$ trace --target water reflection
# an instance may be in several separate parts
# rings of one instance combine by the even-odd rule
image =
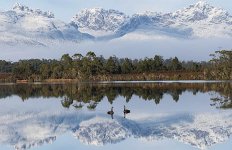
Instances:
[[[200,149],[204,149],[215,144],[227,141],[232,133],[232,114],[202,114],[198,115],[186,114],[171,114],[160,117],[156,117],[145,120],[131,120],[116,116],[113,120],[102,114],[95,115],[87,114],[67,113],[61,112],[63,113],[51,114],[26,114],[6,117],[5,119],[1,118],[0,133],[0,143],[13,145],[18,150],[28,149],[32,147],[41,145],[45,143],[52,143],[59,136],[65,133],[70,132],[81,142],[85,144],[98,146],[108,144],[114,144],[123,141],[130,137],[140,140],[151,141],[159,141],[165,139],[171,139],[186,143],[187,143]],[[6,123],[2,123],[3,120]]]
[[[113,119],[114,111],[113,112],[113,107],[111,107],[111,110],[106,113],[111,116],[112,120]]]
[[[215,144],[224,142],[229,139],[232,133],[232,111],[226,110],[232,106],[231,97],[232,82],[224,82],[222,83],[150,83],[142,84],[138,83],[134,84],[56,84],[29,84],[0,85],[0,106],[4,107],[8,106],[5,98],[11,99],[16,95],[20,97],[24,103],[21,104],[20,111],[10,110],[0,112],[0,145],[10,145],[19,150],[29,149],[33,147],[55,142],[57,138],[66,133],[70,133],[82,143],[88,145],[94,145],[96,146],[110,144],[116,144],[131,138],[154,142],[166,139],[174,140],[191,145],[200,149],[205,149]],[[182,96],[185,92],[190,93],[194,96],[199,93],[210,94],[211,102],[208,107],[217,108],[224,111],[218,112],[177,112],[158,113],[154,114],[152,111],[149,117],[140,117],[134,119],[127,116],[139,114],[135,111],[141,107],[137,104],[133,110],[130,104],[134,96],[140,97],[140,100],[148,101],[155,105],[164,103],[165,95],[171,96],[173,101],[178,103]],[[51,98],[55,98],[60,108],[55,105],[51,105],[42,111],[37,111],[34,109],[48,104],[47,100],[31,104],[29,110],[25,107],[30,98],[38,99]],[[96,111],[97,107],[101,106],[103,98],[108,100],[109,105],[101,111]],[[118,97],[123,97],[124,101],[118,109],[114,108],[117,103]]]
[[[129,109],[128,110],[124,104],[124,111],[123,109],[124,117],[125,118],[127,117],[125,116],[131,112]]]
[[[99,102],[106,96],[109,102],[109,103],[113,104],[114,100],[119,96],[123,96],[126,102],[130,101],[133,95],[138,96],[142,99],[146,101],[154,101],[155,104],[159,104],[163,98],[164,95],[170,95],[174,101],[178,102],[180,95],[184,92],[191,92],[194,96],[198,93],[204,93],[211,92],[212,106],[217,106],[217,108],[232,108],[232,82],[217,82],[215,83],[135,83],[113,84],[99,84],[95,83],[77,84],[26,84],[0,85],[0,99],[15,95],[19,96],[24,101],[30,98],[36,98],[41,97],[45,98],[54,97],[62,99],[61,103],[63,107],[69,108],[71,106],[77,108],[82,108],[87,103],[86,107],[90,110],[94,110]]]

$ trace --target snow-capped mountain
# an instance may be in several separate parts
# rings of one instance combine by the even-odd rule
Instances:
[[[190,5],[189,7],[182,9],[172,13],[161,13],[147,12],[143,14],[136,14],[131,17],[129,22],[123,25],[117,32],[118,35],[121,36],[125,35],[131,32],[135,32],[139,31],[141,33],[147,33],[145,32],[161,35],[166,35],[176,37],[191,37],[189,38],[195,37],[199,38],[212,37],[219,37],[232,36],[232,16],[226,11],[220,8],[213,7],[204,1],[200,1],[194,5]]]
[[[221,8],[214,7],[210,5],[204,1],[200,1],[194,5],[190,5],[190,6],[181,10],[175,11],[177,12],[172,13],[172,18],[176,19],[177,17],[178,19],[175,24],[178,25],[183,25],[192,29],[193,31],[194,36],[201,37],[208,37],[227,36],[231,36],[232,34],[232,26],[231,28],[232,22],[232,16],[226,11]]]
[[[76,25],[71,23],[68,24],[64,22],[54,18],[54,14],[50,12],[44,12],[38,9],[33,10],[26,6],[21,5],[16,3],[12,10],[4,12],[0,12],[0,29],[1,35],[0,40],[1,42],[10,44],[19,43],[34,44],[43,45],[46,40],[66,40],[79,41],[85,39],[90,39],[93,37],[89,35],[81,33]]]
[[[221,8],[213,7],[204,1],[200,1],[195,4],[177,11],[168,13],[148,12],[137,14],[130,16],[116,10],[111,9],[107,10],[101,8],[85,9],[76,14],[68,24],[60,20],[56,19],[54,14],[50,12],[44,12],[38,9],[33,10],[26,6],[18,4],[15,5],[12,10],[8,11],[0,12],[0,44],[14,45],[22,43],[28,45],[49,45],[53,43],[61,41],[67,42],[78,42],[84,40],[95,40],[99,39],[109,40],[122,37],[125,38],[148,37],[146,38],[161,37],[183,38],[188,39],[197,38],[226,37],[232,37],[232,16],[226,11]]]
[[[217,24],[224,23],[230,25],[231,25],[232,21],[231,19],[232,19],[229,13],[221,8],[217,8],[210,5],[206,2],[204,1],[200,1],[194,5],[190,5],[189,7],[179,10],[171,14],[173,18],[179,18],[177,19],[181,22],[198,22],[204,20],[206,21],[207,20],[208,22]]]
[[[72,22],[76,24],[82,32],[85,32],[93,35],[97,37],[106,37],[103,39],[111,39],[120,37],[125,36],[138,36],[142,35],[157,36],[165,36],[177,38],[197,38],[220,37],[232,37],[232,16],[226,11],[221,8],[214,7],[210,5],[204,1],[200,1],[195,4],[185,8],[169,13],[148,12],[133,15],[129,17],[123,13],[115,10],[105,10],[100,8],[86,9],[80,11],[77,15],[73,17]]]
[[[79,27],[80,31],[86,32],[98,36],[98,34],[106,33],[110,33],[114,32],[120,28],[129,18],[128,16],[123,13],[116,10],[111,9],[107,10],[100,8],[93,8],[91,9],[84,9],[82,10],[73,17],[72,21]]]
[[[170,14],[155,13],[149,12],[147,12],[143,14],[136,14],[131,17],[130,21],[129,21],[120,28],[116,32],[117,37],[120,37],[130,33],[143,34],[147,34],[156,36],[158,35],[162,35],[176,37],[185,37],[183,38],[191,37],[192,35],[192,29],[187,27],[180,27],[174,26],[175,21],[170,19],[169,20]]]

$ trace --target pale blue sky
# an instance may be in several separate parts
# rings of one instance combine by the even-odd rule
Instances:
[[[39,8],[45,11],[49,10],[53,12],[56,16],[58,18],[63,20],[68,21],[81,9],[85,8],[100,7],[108,9],[110,8],[119,10],[124,12],[130,15],[131,14],[138,12],[143,12],[147,10],[154,11],[158,11],[167,12],[176,10],[197,2],[199,0],[0,0],[0,10],[7,10],[11,9],[16,2],[26,5],[32,8]],[[211,4],[215,6],[220,7],[221,7],[232,13],[232,1],[230,0],[206,0]]]

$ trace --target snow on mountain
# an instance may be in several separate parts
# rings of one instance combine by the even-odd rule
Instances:
[[[103,34],[109,34],[115,31],[120,27],[127,21],[129,17],[123,13],[116,10],[111,9],[107,10],[100,8],[93,8],[91,9],[84,9],[82,10],[73,17],[72,21],[79,27],[80,31],[86,32],[90,34],[94,34],[95,36],[99,36]]]
[[[85,40],[109,40],[117,38],[142,39],[155,39],[178,38],[190,39],[195,38],[228,37],[232,37],[232,17],[228,12],[221,8],[214,7],[203,1],[200,1],[195,4],[171,13],[146,12],[139,14],[135,14],[130,17],[123,13],[112,9],[107,10],[100,8],[85,9],[76,14],[72,19],[70,23],[66,23],[60,20],[56,19],[54,14],[50,12],[44,12],[38,9],[33,10],[26,6],[18,4],[15,5],[12,10],[8,11],[0,12],[0,43],[10,45],[20,44],[45,46],[54,43],[60,43],[60,41],[69,42],[74,42],[74,43]]]
[[[34,10],[29,8],[29,7],[22,5],[18,3],[17,3],[13,6],[13,10],[16,12],[21,13],[25,13],[23,12],[28,13],[35,14],[45,16],[43,17],[54,18],[54,14],[51,12],[50,11],[46,12],[42,12],[42,11],[38,9]]]
[[[173,25],[175,21],[170,19],[170,14],[155,13],[149,12],[147,12],[143,14],[136,14],[132,16],[129,22],[125,24],[120,28],[116,32],[117,36],[123,36],[127,34],[132,32],[133,33],[147,34],[158,35],[162,35],[174,37],[181,37],[186,38],[191,36],[192,34],[192,29],[187,27],[179,27],[173,26]]]
[[[166,35],[174,37],[195,38],[219,37],[226,37],[224,36],[232,37],[232,16],[226,11],[221,8],[214,7],[203,1],[200,1],[194,5],[190,5],[189,7],[182,9],[172,13],[160,13],[146,12],[142,14],[137,14],[132,16],[129,21],[120,28],[117,32],[118,36],[122,36],[132,32],[143,31],[139,33],[149,33],[153,32],[156,35]]]
[[[232,16],[226,11],[221,8],[214,7],[210,5],[204,1],[200,1],[195,4],[185,8],[176,11],[172,13],[147,12],[139,14],[135,14],[130,17],[121,12],[114,10],[105,10],[100,8],[86,9],[80,11],[77,15],[73,17],[72,22],[76,24],[82,32],[88,33],[97,37],[106,37],[103,39],[111,39],[120,37],[125,36],[129,39],[131,36],[138,37],[145,37],[149,38],[156,37],[160,38],[164,37],[185,38],[197,38],[220,37],[232,37]]]
[[[174,24],[181,25],[189,27],[193,29],[194,36],[201,37],[218,37],[223,36],[221,37],[227,36],[231,36],[232,34],[232,26],[231,28],[232,22],[232,16],[226,11],[221,8],[214,7],[210,5],[204,1],[200,1],[194,5],[190,5],[190,6],[181,10],[175,11],[177,12],[172,13],[172,16],[175,20],[177,17],[178,21]]]
[[[179,10],[171,14],[173,18],[177,18],[182,22],[196,22],[204,20],[206,20],[211,23],[222,23],[231,24],[232,19],[229,13],[221,8],[217,8],[212,6],[211,5],[204,1],[200,1],[194,5],[190,5],[189,7],[182,9]]]
[[[81,33],[76,25],[71,23],[68,24],[64,22],[54,18],[54,14],[50,12],[43,12],[39,9],[33,10],[26,6],[21,5],[16,3],[12,10],[4,12],[0,12],[0,29],[1,35],[0,42],[9,44],[20,43],[29,44],[36,45],[34,44],[43,45],[46,41],[53,40],[67,40],[78,41],[86,39],[90,39],[94,37],[87,34]]]

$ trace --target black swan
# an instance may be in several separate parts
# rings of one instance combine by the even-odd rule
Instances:
[[[123,110],[124,114],[126,114],[130,113],[130,110],[128,108],[127,110],[124,104],[124,112]]]
[[[112,107],[110,111],[107,112],[107,114],[112,115],[114,114],[113,107]]]

